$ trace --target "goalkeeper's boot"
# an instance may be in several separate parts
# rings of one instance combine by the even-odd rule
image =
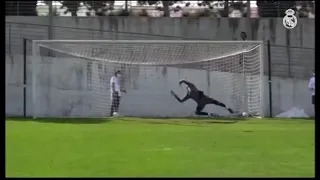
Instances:
[[[214,113],[210,113],[208,114],[212,117],[219,117],[219,115]]]

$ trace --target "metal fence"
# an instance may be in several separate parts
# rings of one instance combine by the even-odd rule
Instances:
[[[55,26],[49,26],[53,29],[50,29],[48,25],[39,25],[20,23],[10,23],[6,22],[6,54],[23,54],[23,38],[42,40],[40,39],[50,39],[48,33],[50,31],[54,32],[54,38],[57,39],[101,39],[101,38],[105,39],[144,40],[146,39],[151,40],[176,40],[187,39],[181,37],[157,35],[158,34],[148,34],[124,32],[119,32],[86,28],[75,28]],[[304,79],[309,78],[311,72],[314,68],[315,56],[315,52],[314,48],[289,47],[285,46],[270,46],[270,57],[268,57],[268,47],[266,44],[264,55],[264,70],[265,74],[268,74],[268,58],[270,58],[272,76],[291,78]],[[27,54],[31,54],[31,44],[27,46]],[[189,40],[194,38],[188,38]]]
[[[312,71],[315,67],[315,49],[313,48],[290,47],[283,46],[270,46],[271,73],[272,75],[273,76],[289,78],[304,79],[310,78]],[[269,58],[268,57],[267,54],[265,57]]]

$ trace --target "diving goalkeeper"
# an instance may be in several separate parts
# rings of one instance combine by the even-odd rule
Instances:
[[[185,97],[181,99],[173,92],[175,91],[171,91],[171,94],[181,103],[182,103],[189,99],[193,99],[197,104],[197,105],[195,113],[197,115],[207,115],[214,116],[214,114],[212,113],[205,112],[201,111],[205,108],[206,105],[211,104],[212,104],[226,108],[232,115],[233,111],[231,108],[229,108],[224,104],[214,99],[207,96],[203,93],[203,91],[198,90],[195,85],[185,80],[181,80],[179,83],[179,85],[185,84],[187,87],[187,93]]]

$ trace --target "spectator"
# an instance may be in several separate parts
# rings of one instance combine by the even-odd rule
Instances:
[[[313,76],[310,78],[309,83],[309,87],[308,85],[309,88],[312,92],[312,104],[315,105],[315,72],[313,69]]]
[[[240,35],[243,41],[246,41],[247,40],[247,36],[245,32],[241,32]]]

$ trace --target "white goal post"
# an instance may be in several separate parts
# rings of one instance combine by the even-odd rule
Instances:
[[[128,92],[122,95],[120,103],[120,114],[125,116],[148,117],[187,117],[194,116],[197,105],[191,100],[181,103],[171,96],[170,91],[175,91],[181,99],[186,93],[185,87],[179,86],[179,80],[184,79],[192,83],[206,95],[223,103],[237,112],[245,112],[258,116],[264,116],[263,97],[263,41],[201,41],[179,40],[34,40],[32,44],[32,93],[33,117],[104,117],[109,116],[111,106],[110,87],[110,79],[116,71],[120,70],[122,74],[121,85]],[[207,105],[203,111],[212,112],[223,115],[228,115],[227,111],[219,106]]]

